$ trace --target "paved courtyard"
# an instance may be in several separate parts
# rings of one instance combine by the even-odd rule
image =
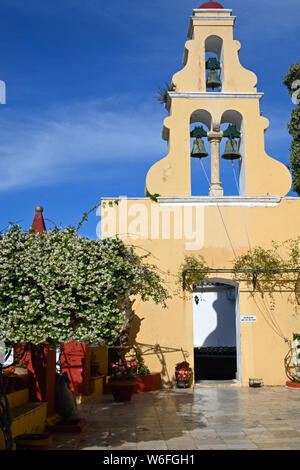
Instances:
[[[223,385],[221,386],[203,386],[193,389],[177,389],[135,394],[130,403],[115,403],[110,395],[105,395],[95,403],[79,405],[80,415],[89,422],[88,429],[80,434],[53,434],[53,441],[51,449],[74,450],[214,450],[276,450],[300,449],[300,390],[295,390],[284,387],[271,387],[253,388]]]

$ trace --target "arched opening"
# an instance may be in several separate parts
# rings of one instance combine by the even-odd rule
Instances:
[[[193,295],[193,328],[194,350],[194,366],[195,382],[208,381],[234,381],[241,382],[241,360],[240,337],[239,289],[237,283],[230,280],[213,278],[215,279],[208,279],[200,286],[195,289]]]
[[[225,134],[221,141],[220,150],[220,174],[225,196],[243,196],[246,194],[245,181],[245,169],[244,146],[244,128],[243,117],[238,111],[232,110],[228,110],[223,113],[221,120],[221,131]],[[234,146],[226,134],[228,129],[232,131],[237,130],[237,133],[233,132],[234,138]],[[228,148],[234,149],[232,156],[228,155]],[[231,135],[229,131],[227,135]]]
[[[190,120],[190,145],[191,167],[191,185],[192,195],[208,195],[210,183],[210,146],[206,137],[201,137],[201,148],[209,155],[205,156],[199,154],[195,154],[195,147],[196,135],[202,135],[202,128],[205,134],[206,133],[210,132],[212,128],[212,118],[210,113],[205,110],[197,110],[192,113]],[[197,129],[200,130],[200,134],[197,134]]]
[[[223,41],[219,36],[213,35],[207,38],[205,42],[205,53],[206,75],[206,92],[217,91],[224,91],[224,66]]]

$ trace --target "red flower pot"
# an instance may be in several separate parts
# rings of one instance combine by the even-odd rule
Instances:
[[[192,371],[187,369],[181,369],[175,371],[175,375],[176,379],[177,387],[181,388],[185,388],[189,387],[192,375]]]
[[[161,387],[161,378],[160,373],[151,373],[149,374],[136,376],[137,384],[135,388],[135,393],[139,393],[143,392],[154,391],[159,390]]]
[[[122,380],[118,380],[111,378],[109,382],[110,389],[115,401],[120,402],[130,401],[135,389],[137,383],[137,379]]]
[[[16,448],[18,450],[29,450],[33,451],[40,450],[47,450],[52,441],[52,438],[47,434],[22,434],[24,435],[20,435],[15,438]]]

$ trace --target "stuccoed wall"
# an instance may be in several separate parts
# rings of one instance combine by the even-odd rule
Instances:
[[[172,99],[170,114],[164,121],[164,128],[168,129],[168,155],[153,165],[148,172],[146,180],[146,187],[150,194],[158,193],[162,196],[191,196],[190,135],[190,120],[193,113],[199,110],[207,111],[211,117],[211,123],[220,122],[224,113],[229,110],[235,110],[241,114],[243,120],[245,171],[245,196],[262,196],[269,195],[284,196],[289,192],[291,185],[291,177],[289,172],[283,164],[267,155],[264,146],[264,132],[269,126],[269,122],[265,117],[260,116],[259,99],[246,97],[237,99],[220,96],[214,99],[208,96],[204,98],[185,98],[177,96]],[[210,144],[206,144],[208,150]]]
[[[151,239],[151,209],[161,209],[162,215],[167,215],[171,208],[147,198],[129,199],[109,208],[107,200],[102,212],[103,236],[110,236],[116,233],[141,232],[140,237],[132,239],[125,238],[125,242],[134,245],[139,253],[144,253],[147,249],[151,254],[150,261],[158,266],[161,271],[172,298],[165,309],[150,302],[143,303],[138,297],[133,306],[135,313],[131,340],[140,343],[146,363],[152,372],[161,372],[163,385],[168,386],[174,384],[174,369],[176,363],[185,359],[189,361],[193,368],[193,329],[192,296],[177,293],[177,274],[185,255],[203,255],[210,268],[231,268],[234,258],[233,247],[237,256],[249,250],[248,237],[252,247],[259,246],[270,249],[272,240],[279,243],[299,235],[298,219],[300,207],[300,199],[283,199],[273,207],[239,207],[235,206],[203,207],[200,232],[203,228],[202,246],[198,249],[186,250],[186,238],[174,239],[174,226],[172,222],[169,239]],[[257,317],[256,323],[240,323],[242,361],[241,365],[242,385],[248,385],[248,379],[254,377],[263,378],[265,385],[281,385],[285,383],[284,357],[288,351],[288,345],[271,329],[268,310],[257,297],[255,303],[245,283],[240,283],[240,315],[253,315]],[[295,308],[295,303],[291,303],[287,293],[275,293],[276,306],[273,314],[285,337],[291,340],[293,332],[300,332],[300,317]],[[120,214],[126,206],[127,232],[124,231],[124,221]],[[107,232],[108,214],[115,220],[115,224],[109,223],[113,232]],[[176,205],[178,209],[184,210],[184,206]],[[226,233],[223,221],[228,229]],[[266,296],[265,303],[270,304]]]

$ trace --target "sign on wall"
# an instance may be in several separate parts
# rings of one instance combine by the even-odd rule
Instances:
[[[255,322],[257,321],[257,317],[255,316],[241,316],[241,322]]]

